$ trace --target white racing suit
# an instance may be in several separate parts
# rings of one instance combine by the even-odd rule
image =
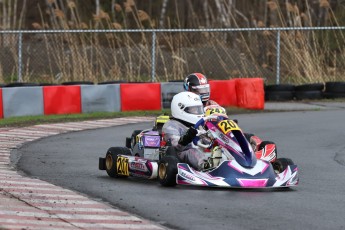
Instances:
[[[164,140],[168,143],[175,147],[177,155],[180,161],[188,164],[195,169],[200,170],[204,169],[207,158],[203,152],[198,148],[191,143],[187,144],[189,145],[184,146],[178,143],[181,137],[186,133],[189,128],[182,123],[176,120],[171,119],[163,125],[162,131],[164,134]]]

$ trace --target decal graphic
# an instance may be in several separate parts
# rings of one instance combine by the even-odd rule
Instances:
[[[129,169],[128,162],[128,158],[120,156],[118,156],[117,159],[117,174],[127,176],[129,176],[129,172],[128,167]]]
[[[224,134],[226,134],[233,130],[241,130],[237,124],[232,120],[225,120],[221,121],[217,124],[218,126]]]

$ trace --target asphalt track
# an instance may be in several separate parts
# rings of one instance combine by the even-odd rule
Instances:
[[[212,189],[197,187],[177,186],[173,188],[163,188],[155,181],[151,181],[131,178],[127,179],[113,179],[108,177],[105,171],[98,171],[98,157],[104,155],[109,146],[124,146],[125,138],[135,129],[151,128],[152,122],[146,122],[93,130],[68,133],[49,137],[28,143],[12,153],[19,159],[17,168],[31,177],[37,178],[63,187],[80,192],[98,201],[105,202],[126,211],[173,229],[286,229],[345,229],[345,127],[344,123],[345,113],[344,107],[339,107],[317,111],[276,112],[272,113],[233,115],[239,122],[240,127],[245,131],[255,133],[263,139],[273,141],[277,144],[279,157],[289,157],[299,166],[300,174],[300,185],[291,189],[271,190]]]

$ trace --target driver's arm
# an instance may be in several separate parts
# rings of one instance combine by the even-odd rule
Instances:
[[[196,136],[198,132],[194,127],[190,127],[187,131],[185,135],[181,136],[178,142],[180,145],[185,146],[192,142],[194,137]]]

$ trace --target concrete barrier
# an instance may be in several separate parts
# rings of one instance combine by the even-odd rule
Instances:
[[[261,110],[264,109],[265,96],[264,87],[264,82],[262,78],[242,78],[236,80],[236,89],[237,101],[237,105],[242,108],[253,109]]]
[[[120,84],[121,100],[121,111],[126,111],[147,110],[161,110],[161,92],[160,83],[132,83],[128,84],[124,83],[125,84]]]
[[[162,108],[169,108],[170,110],[170,104],[173,96],[180,92],[182,92],[184,91],[183,86],[183,82],[165,82],[161,83],[161,90],[162,104]]]
[[[43,86],[44,106],[44,115],[61,114],[76,114],[81,113],[81,90],[80,86]]]
[[[182,82],[165,82],[163,83],[125,83],[113,84],[91,85],[63,85],[19,87],[0,88],[0,118],[4,118],[16,116],[48,115],[55,114],[76,114],[81,113],[104,112],[159,110],[163,108],[170,108],[170,104],[173,96],[178,93],[184,91]],[[259,78],[242,79],[220,80],[216,80],[210,81],[211,93],[210,99],[214,100],[221,105],[225,107],[230,106],[234,106],[252,109],[264,109],[264,95],[263,80]]]
[[[103,112],[117,112],[121,111],[120,88],[120,84],[107,84],[103,85],[81,85],[81,99],[82,113]]]
[[[3,114],[4,118],[11,117],[19,116],[38,115],[43,115],[43,96],[42,87],[38,87],[34,86],[35,87],[11,87],[2,89],[2,96]]]
[[[226,107],[233,106],[231,107],[236,107],[237,105],[236,85],[236,81],[235,79],[233,80],[214,80],[210,81],[210,99],[215,101],[216,102],[220,105]]]

